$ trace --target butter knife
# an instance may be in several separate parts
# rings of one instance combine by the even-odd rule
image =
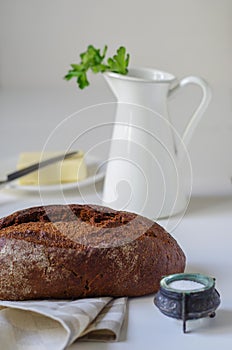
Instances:
[[[47,166],[60,161],[64,160],[73,156],[77,154],[79,152],[77,151],[73,151],[68,153],[56,156],[53,157],[31,165],[22,169],[15,171],[9,174],[8,174],[6,179],[2,181],[0,181],[0,188],[4,187],[6,185],[12,181],[13,181],[22,177],[39,169]]]

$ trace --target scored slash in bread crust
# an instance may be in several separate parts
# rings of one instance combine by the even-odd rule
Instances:
[[[185,256],[182,250],[173,237],[169,234],[159,225],[148,219],[136,214],[114,210],[96,205],[85,205],[71,204],[69,205],[53,205],[30,208],[18,211],[0,220],[0,299],[9,300],[20,300],[50,298],[76,298],[102,296],[139,296],[156,292],[159,287],[159,283],[162,276],[174,273],[183,272],[185,267]]]

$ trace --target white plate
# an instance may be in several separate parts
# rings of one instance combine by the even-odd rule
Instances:
[[[5,188],[11,189],[27,191],[33,192],[34,191],[38,191],[42,192],[49,191],[60,191],[67,190],[75,188],[81,188],[85,186],[89,186],[103,179],[105,175],[105,170],[103,166],[101,166],[105,163],[103,161],[91,156],[87,156],[85,159],[87,167],[88,175],[84,180],[76,182],[62,184],[46,185],[21,185],[17,182],[13,182],[8,184]]]

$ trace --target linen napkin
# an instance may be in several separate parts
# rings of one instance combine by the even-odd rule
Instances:
[[[115,299],[108,297],[92,298],[80,299],[72,301],[63,300],[9,301],[0,301],[0,348],[6,350],[62,350],[66,348],[78,339],[89,341],[118,341],[126,310],[127,298],[119,298]]]

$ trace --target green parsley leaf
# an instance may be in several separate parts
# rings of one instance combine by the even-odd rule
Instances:
[[[83,89],[90,84],[87,78],[87,73],[89,69],[94,73],[102,73],[106,71],[110,71],[115,72],[121,74],[127,74],[128,70],[127,68],[129,63],[129,54],[126,54],[126,50],[124,47],[120,47],[117,51],[117,54],[112,57],[114,58],[108,58],[107,65],[104,61],[106,55],[107,49],[106,44],[103,49],[102,54],[100,49],[96,49],[93,45],[89,45],[86,51],[80,54],[81,62],[78,64],[71,64],[71,68],[65,76],[64,79],[69,80],[73,78],[77,78],[77,83],[80,89]]]
[[[84,89],[85,87],[89,85],[89,80],[88,82],[86,72],[81,72],[83,73],[79,75],[77,79],[77,82],[80,88],[80,89]]]
[[[117,51],[117,55],[114,55],[113,58],[109,58],[107,62],[108,62],[109,68],[112,72],[114,72],[122,74],[127,74],[128,70],[127,68],[129,63],[129,54],[126,55],[126,50],[124,47],[120,47]]]

